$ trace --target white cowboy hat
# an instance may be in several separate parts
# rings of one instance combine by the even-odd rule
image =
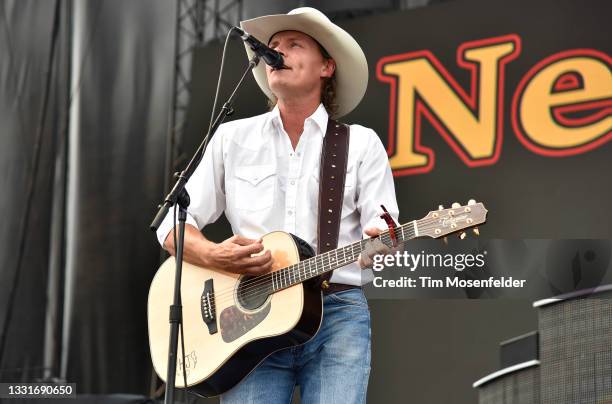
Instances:
[[[336,102],[339,108],[333,118],[340,117],[347,114],[357,106],[363,97],[367,87],[368,77],[368,67],[366,58],[361,48],[352,36],[329,20],[323,13],[316,9],[308,7],[303,7],[292,10],[287,14],[269,15],[240,22],[240,27],[267,45],[272,36],[277,32],[290,30],[299,31],[308,35],[316,40],[336,62]],[[265,69],[265,65],[262,61],[253,71],[254,76],[259,86],[270,100],[276,101],[276,98],[269,87]],[[253,53],[249,46],[245,44],[246,51],[249,59],[253,57]]]

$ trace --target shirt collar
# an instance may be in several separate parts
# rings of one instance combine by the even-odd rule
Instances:
[[[328,122],[329,116],[323,104],[319,104],[319,107],[315,111],[310,117],[306,119],[306,121],[311,120],[319,127],[321,135],[325,136],[327,129]]]
[[[278,106],[279,105],[275,105],[273,109],[269,112],[268,123],[268,125],[272,127],[267,127],[268,130],[272,129],[276,124],[276,128],[281,128],[282,126],[282,121],[280,117],[280,112]]]
[[[314,122],[319,129],[321,136],[325,136],[329,116],[322,102],[310,117],[306,118],[305,123],[309,121]],[[275,105],[273,109],[269,113],[268,121],[268,125],[277,125],[277,128],[282,128],[282,122],[278,105]]]

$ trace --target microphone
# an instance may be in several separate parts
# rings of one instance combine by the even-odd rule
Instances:
[[[245,31],[238,27],[232,27],[236,31],[243,41],[247,43],[256,55],[260,56],[266,64],[276,69],[280,69],[284,67],[284,61],[282,55],[278,52],[270,48],[266,45]]]

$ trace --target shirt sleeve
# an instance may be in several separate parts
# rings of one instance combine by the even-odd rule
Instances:
[[[225,196],[223,150],[223,125],[221,125],[209,144],[202,159],[185,187],[190,197],[190,204],[188,208],[186,223],[194,226],[201,230],[205,226],[216,221],[225,209]],[[157,230],[157,238],[162,247],[167,236],[174,226],[173,216],[174,208],[171,209]]]
[[[381,141],[377,135],[373,130],[368,129],[368,144],[362,157],[359,162],[357,174],[357,208],[360,213],[360,222],[364,239],[368,237],[364,232],[365,229],[371,227],[377,227],[384,230],[388,228],[386,222],[379,217],[383,212],[380,205],[384,206],[397,223],[399,216],[399,212],[395,192],[393,177],[386,151]]]

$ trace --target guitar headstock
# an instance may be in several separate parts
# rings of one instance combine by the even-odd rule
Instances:
[[[423,218],[417,221],[418,232],[419,236],[428,236],[434,238],[440,238],[452,233],[458,232],[468,228],[473,228],[474,233],[478,236],[479,232],[477,226],[485,222],[486,220],[487,211],[483,204],[472,199],[470,199],[466,205],[461,205],[455,201],[450,208],[445,209],[441,204],[438,210],[431,211]],[[460,238],[464,238],[467,233],[461,232]]]

